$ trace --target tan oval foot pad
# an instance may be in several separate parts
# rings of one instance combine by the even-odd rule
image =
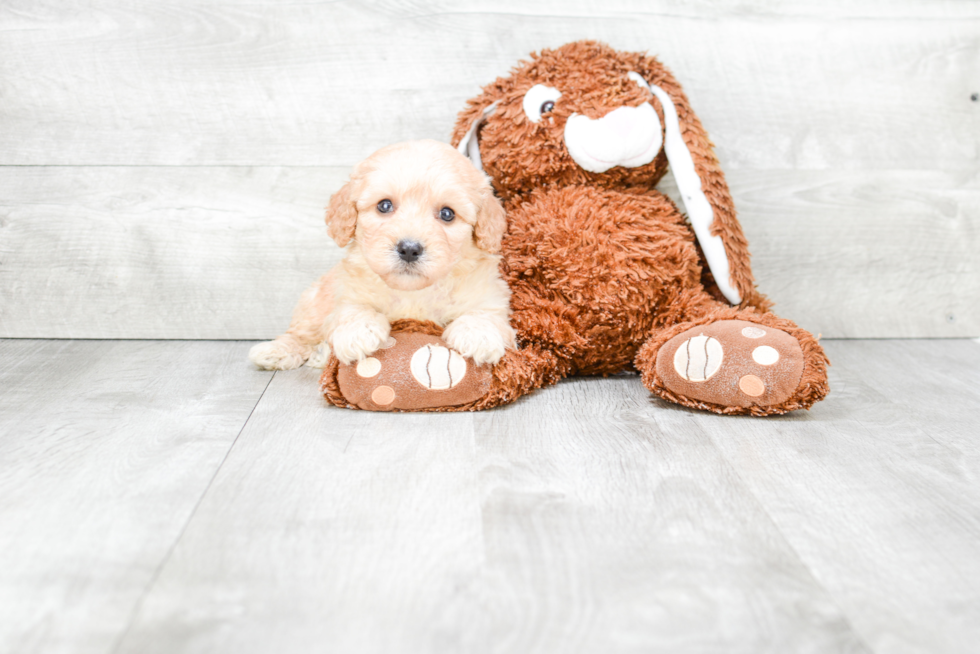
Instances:
[[[726,320],[690,329],[668,341],[657,353],[657,373],[669,391],[692,399],[725,406],[771,406],[787,401],[796,390],[802,377],[804,360],[800,345],[794,337],[778,329],[741,320]]]
[[[341,392],[350,403],[362,409],[378,411],[427,409],[462,405],[480,398],[488,392],[491,379],[490,366],[477,366],[450,349],[439,337],[414,332],[395,332],[390,340],[370,357],[356,364],[338,366],[337,381]]]

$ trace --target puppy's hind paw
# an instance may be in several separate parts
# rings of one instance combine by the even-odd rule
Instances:
[[[306,366],[308,367],[321,369],[325,367],[331,357],[330,346],[325,342],[318,345],[311,356],[306,362]]]
[[[300,367],[307,358],[300,352],[277,340],[257,344],[250,349],[249,358],[259,369],[272,370],[288,370]]]

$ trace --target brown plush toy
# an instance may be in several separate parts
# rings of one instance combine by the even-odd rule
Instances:
[[[368,378],[333,360],[325,370],[320,384],[327,399],[338,406],[379,410],[476,410],[501,405],[569,375],[604,375],[635,368],[650,392],[670,402],[724,414],[770,415],[809,407],[828,393],[825,353],[810,333],[768,311],[771,304],[755,289],[746,242],[728,188],[708,138],[677,81],[658,60],[645,54],[618,52],[599,42],[581,41],[537,54],[488,86],[459,115],[452,141],[488,174],[508,213],[508,230],[503,240],[501,269],[512,290],[512,321],[520,344],[491,369],[456,360],[455,379],[450,369],[451,353],[444,353],[438,326],[405,321],[392,325],[393,347],[384,351],[381,371]],[[670,164],[687,212],[686,220],[670,199],[654,189]]]

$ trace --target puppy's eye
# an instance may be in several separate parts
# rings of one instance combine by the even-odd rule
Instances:
[[[561,92],[557,89],[540,84],[534,86],[526,92],[522,102],[522,106],[527,117],[531,122],[536,123],[540,122],[542,118],[542,114],[553,111],[555,107],[555,102],[562,96]]]
[[[377,208],[380,213],[385,214],[392,212],[394,210],[393,203],[388,199],[384,199],[377,204]]]
[[[439,213],[439,218],[443,221],[448,223],[453,221],[455,217],[455,213],[451,208],[447,207],[443,207]]]

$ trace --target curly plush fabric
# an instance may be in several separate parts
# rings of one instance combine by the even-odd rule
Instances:
[[[494,366],[488,394],[471,404],[429,410],[471,410],[495,407],[569,375],[605,375],[635,368],[651,392],[667,401],[722,414],[772,415],[809,407],[827,394],[827,360],[816,338],[790,321],[769,313],[771,303],[755,289],[747,243],[712,145],[677,81],[658,60],[645,54],[620,52],[598,42],[582,41],[538,53],[489,85],[461,111],[453,133],[453,145],[472,135],[472,141],[461,145],[484,169],[507,210],[508,230],[503,241],[501,271],[511,288],[512,321],[521,345]],[[638,156],[600,172],[588,171],[576,162],[593,154],[570,154],[566,141],[589,126],[565,133],[568,120],[599,121],[618,109],[651,106],[664,126],[664,108],[652,87],[664,90],[676,111],[681,133],[712,215],[710,234],[721,238],[729,269],[728,287],[735,289],[742,302],[733,307],[724,299],[691,226],[671,200],[654,189],[670,163],[664,149],[651,159]],[[652,120],[648,107],[645,112],[621,113],[584,141],[586,151],[598,133],[627,138],[650,138],[629,121]],[[349,406],[336,382],[336,365],[324,373],[324,393],[335,405]],[[699,357],[704,369],[691,378],[686,357]],[[640,150],[628,144],[603,150],[611,152]],[[416,326],[435,335],[437,326]],[[694,342],[705,352],[690,350]]]

